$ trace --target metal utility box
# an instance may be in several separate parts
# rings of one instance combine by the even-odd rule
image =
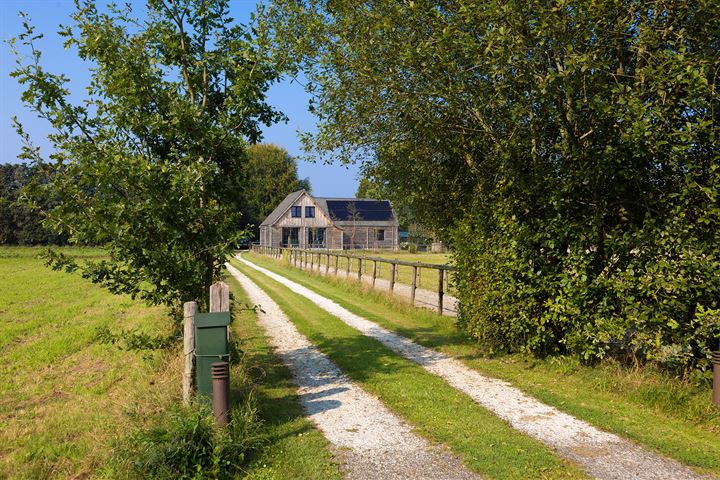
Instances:
[[[230,312],[218,312],[216,313],[197,313],[195,319],[195,346],[196,368],[196,382],[198,394],[212,399],[212,374],[211,363],[223,361],[229,362],[228,327],[231,320]]]

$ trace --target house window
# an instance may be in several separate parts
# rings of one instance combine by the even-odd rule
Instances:
[[[311,248],[325,248],[326,246],[325,240],[326,228],[315,228],[311,227],[307,229],[308,237],[308,246]]]
[[[301,216],[301,207],[299,206],[292,206],[291,209],[291,217],[296,218],[300,218]]]
[[[305,209],[305,217],[308,218],[314,218],[315,216],[315,207],[313,206],[306,206]]]
[[[379,230],[376,230],[376,240],[379,241],[384,241],[385,239],[385,230],[381,229],[377,229]]]

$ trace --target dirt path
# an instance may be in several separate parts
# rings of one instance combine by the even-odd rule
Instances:
[[[291,280],[252,263],[238,256],[240,261],[282,283],[367,336],[374,338],[404,357],[417,363],[430,372],[443,378],[452,386],[470,396],[474,400],[507,421],[515,428],[549,445],[561,456],[577,462],[590,474],[597,478],[610,480],[639,479],[686,479],[713,478],[699,475],[680,463],[663,457],[615,435],[600,430],[552,407],[546,405],[523,393],[506,382],[486,377],[450,357],[415,343],[349,311],[336,303]]]
[[[438,305],[438,293],[435,291],[417,288],[415,298],[415,306],[428,309],[435,311]],[[330,275],[342,278],[357,280],[357,271],[338,270],[337,276],[334,272],[334,267],[328,268],[324,265],[312,264],[312,270],[324,275]],[[443,315],[452,317],[456,317],[458,310],[458,302],[457,298],[446,293],[443,298]],[[392,294],[403,297],[409,301],[411,298],[411,286],[396,282],[393,288]],[[376,278],[374,288],[380,290],[390,293],[390,281],[382,278]],[[361,280],[368,285],[372,285],[372,276],[363,273]],[[311,270],[311,265],[303,265],[300,263],[297,267],[306,270]]]
[[[301,403],[309,416],[333,446],[336,456],[349,479],[473,479],[480,478],[465,469],[458,459],[439,447],[433,446],[411,431],[411,427],[392,413],[378,400],[353,383],[323,354],[318,350],[299,332],[274,301],[249,278],[228,264],[227,269],[236,278],[248,295],[251,302],[263,309],[258,314],[258,322],[265,331],[277,354],[293,373]]]

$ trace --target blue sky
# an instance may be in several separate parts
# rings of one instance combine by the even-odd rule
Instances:
[[[0,0],[0,38],[3,42],[0,47],[0,153],[0,163],[16,162],[16,156],[20,152],[21,144],[11,124],[11,117],[16,115],[45,155],[50,152],[49,145],[45,138],[50,131],[46,124],[24,108],[20,100],[21,90],[14,79],[8,76],[16,62],[5,41],[21,31],[21,21],[17,14],[21,10],[28,13],[38,33],[43,32],[46,37],[39,41],[39,46],[43,53],[42,65],[54,73],[65,73],[71,80],[70,87],[75,100],[82,98],[83,90],[89,79],[88,65],[79,60],[73,51],[63,49],[62,40],[56,33],[60,24],[70,24],[69,16],[73,9],[73,2],[69,0]],[[273,86],[269,92],[268,102],[289,116],[288,124],[278,124],[264,129],[264,142],[282,145],[293,155],[300,155],[302,151],[297,135],[297,130],[314,131],[315,119],[307,110],[308,96],[300,85],[288,80]],[[300,161],[298,165],[300,178],[309,177],[315,196],[353,196],[357,188],[357,168]],[[238,22],[245,22],[256,5],[253,0],[233,0],[232,5],[232,15]],[[135,0],[140,8],[145,3]]]

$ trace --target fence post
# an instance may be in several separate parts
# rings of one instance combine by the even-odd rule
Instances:
[[[362,258],[359,258],[358,261],[358,281],[361,281],[362,277]]]
[[[442,315],[443,311],[443,275],[444,271],[441,267],[438,270],[438,307],[438,314]]]
[[[350,277],[349,276],[350,270],[350,265],[351,257],[349,256],[347,257],[346,258],[347,262],[346,267],[346,278]]]
[[[192,393],[194,389],[195,369],[194,355],[195,343],[194,335],[195,329],[195,316],[198,310],[197,302],[184,302],[184,362],[183,385],[183,402],[188,405],[192,398]]]
[[[411,305],[415,306],[415,299],[417,283],[417,276],[418,268],[417,266],[413,266],[411,284]]]
[[[394,289],[395,280],[396,274],[396,269],[397,267],[395,262],[391,262],[391,269],[390,282],[390,286],[389,286],[391,293]]]
[[[336,277],[338,273],[339,259],[339,255],[335,255],[335,262],[334,271]]]
[[[327,277],[329,273],[330,263],[330,253],[327,253],[326,259],[326,263],[325,274]]]
[[[215,282],[210,287],[210,301],[209,312],[229,312],[229,286],[223,282]]]
[[[310,252],[310,270],[311,272],[314,271],[314,256],[315,256],[314,252]]]
[[[377,260],[373,260],[372,280],[372,286],[374,287],[376,282],[377,270]]]

